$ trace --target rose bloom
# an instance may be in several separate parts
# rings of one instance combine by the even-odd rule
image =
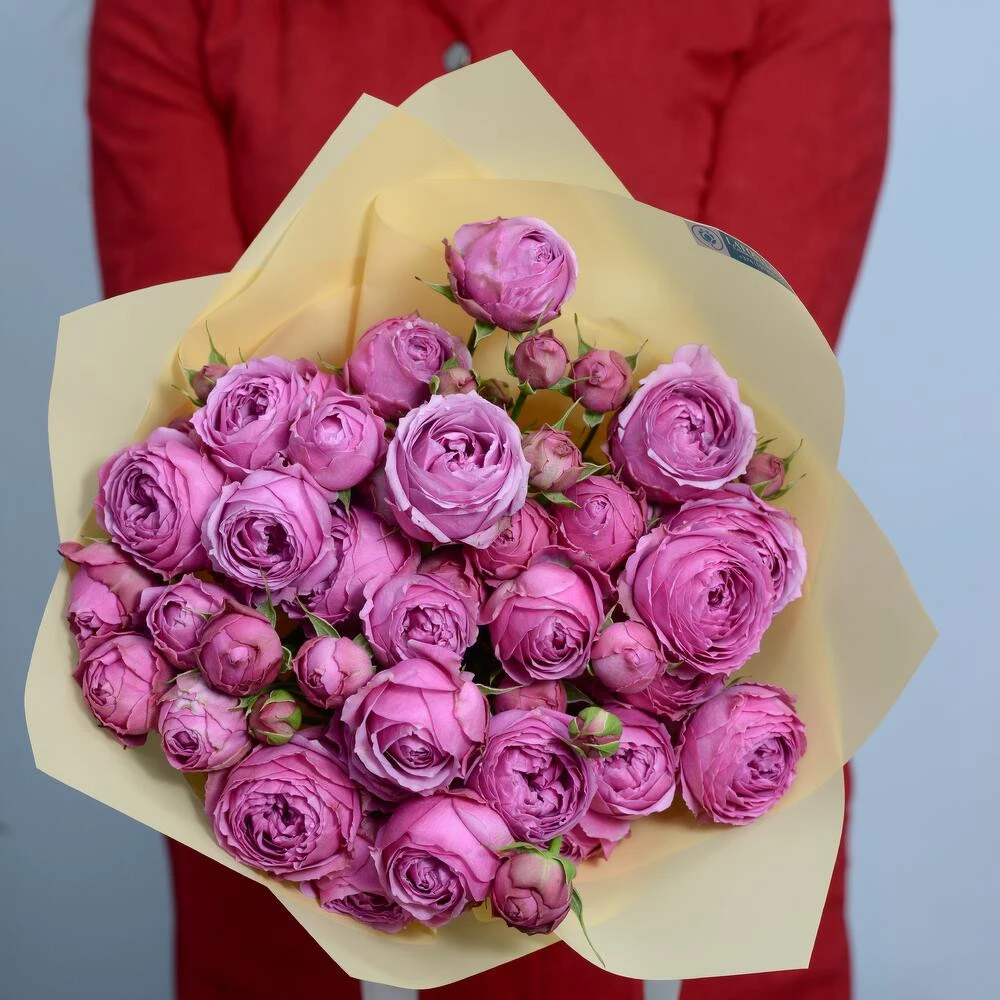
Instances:
[[[526,332],[559,316],[562,305],[574,292],[578,269],[575,255],[569,244],[544,221],[527,217],[517,217],[463,225],[456,233],[452,244],[446,243],[446,261],[450,271],[449,280],[456,299],[471,316],[512,332]]]
[[[632,388],[633,367],[618,351],[591,349],[572,363],[570,377],[574,380],[570,390],[573,398],[579,400],[586,410],[596,413],[607,413],[618,409],[624,402]]]
[[[127,630],[138,618],[141,596],[146,589],[155,586],[156,579],[146,571],[137,567],[114,545],[102,542],[92,543],[84,546],[76,542],[67,542],[59,546],[59,553],[78,567],[71,582],[67,618],[70,629],[79,645],[94,637],[103,637],[115,632]]]
[[[646,505],[630,490],[614,478],[595,475],[567,487],[563,492],[577,507],[558,505],[554,511],[561,539],[571,546],[590,554],[604,571],[610,572],[617,568],[635,548],[636,543],[646,529]]]
[[[628,404],[616,416],[608,435],[608,453],[613,466],[625,480],[643,488],[650,499],[667,502],[678,502],[699,497],[744,474],[757,444],[753,411],[740,400],[736,381],[728,376],[706,346],[688,345],[675,352],[672,363],[661,365],[644,379]]]
[[[520,430],[505,412],[476,395],[456,395],[446,397],[438,396],[402,417],[387,454],[386,471],[391,503],[402,530],[418,540],[441,543],[461,541],[478,548],[490,544],[500,531],[500,521],[523,507],[527,494],[528,465],[521,451]]]
[[[698,708],[685,723],[679,747],[681,790],[685,802],[699,820],[734,825],[744,825],[758,818],[774,806],[787,791],[794,780],[798,761],[806,749],[805,728],[793,709],[793,699],[781,688],[741,681],[728,687]]]
[[[315,896],[321,907],[329,912],[342,914],[385,933],[397,933],[411,921],[411,917],[387,895],[379,877],[374,860],[369,853],[356,870],[347,870],[326,876],[313,883],[303,884],[303,891]]]
[[[498,869],[491,894],[492,910],[510,926],[527,934],[550,934],[569,912],[572,887],[568,879],[563,864],[553,858],[548,858],[536,853],[524,851],[505,858]]]
[[[655,637],[648,627],[639,622],[629,621],[612,623],[600,633],[591,650],[591,665],[594,676],[611,692],[622,694],[639,692],[656,680],[665,671],[666,663]]]
[[[221,611],[231,596],[222,588],[203,581],[192,575],[186,575],[177,582],[163,587],[150,589],[144,593],[141,605],[147,627],[156,647],[169,662],[180,669],[189,670],[198,666],[198,653],[203,633],[209,617]]]
[[[555,336],[551,329],[524,338],[514,352],[512,363],[516,376],[520,382],[528,384],[535,391],[552,387],[565,375],[569,359],[565,346]]]
[[[406,913],[430,927],[441,926],[459,915],[469,906],[483,902],[488,896],[500,862],[497,851],[514,839],[508,826],[497,812],[476,795],[463,790],[407,799],[378,831],[374,857],[381,882],[390,896]]]
[[[351,734],[352,776],[377,796],[390,801],[412,794],[427,794],[450,784],[456,778],[464,779],[485,740],[489,705],[469,674],[425,659],[409,659],[378,672],[366,686],[346,700],[341,719]]]
[[[725,676],[706,674],[692,668],[681,665],[674,666],[662,673],[646,687],[636,692],[624,693],[619,696],[627,703],[659,718],[674,723],[681,722],[696,708],[722,690],[725,685]]]
[[[668,808],[674,798],[677,760],[670,736],[665,727],[654,718],[638,710],[614,706],[614,713],[623,722],[618,751],[613,755],[596,759],[597,791],[593,805],[595,811],[622,818],[652,815]]]
[[[493,696],[493,705],[495,713],[518,709],[526,711],[539,707],[547,708],[563,714],[567,708],[567,697],[565,688],[561,681],[537,681],[524,685],[518,685],[508,679],[500,682],[499,687],[508,689]]]
[[[395,526],[391,526],[375,514],[354,506],[347,512],[338,504],[330,509],[331,527],[324,556],[296,587],[308,610],[334,625],[355,621],[365,602],[364,591],[399,573],[410,573],[416,568],[419,558],[415,544]],[[302,615],[297,599],[283,602],[283,609],[294,618]]]
[[[474,373],[467,368],[454,366],[442,370],[439,377],[438,392],[442,395],[449,395],[459,393],[472,393],[477,391],[478,385]]]
[[[600,857],[606,860],[610,858],[615,847],[631,834],[631,825],[629,820],[608,815],[592,809],[584,815],[576,826],[565,834],[561,851],[562,855],[578,863]]]
[[[172,672],[147,637],[133,633],[118,633],[105,638],[94,638],[83,646],[73,677],[81,687],[86,704],[99,723],[110,730],[124,746],[135,747],[143,744],[149,731],[154,729],[158,700],[165,691]]]
[[[742,479],[749,486],[762,486],[762,491],[759,495],[765,498],[770,497],[781,490],[784,483],[785,475],[784,461],[779,457],[766,451],[753,455]]]
[[[291,425],[287,453],[290,460],[301,465],[331,500],[342,490],[351,488],[370,475],[383,458],[385,450],[385,423],[373,410],[367,398],[348,394],[333,386],[328,386],[322,394],[309,393],[295,422]]]
[[[794,519],[788,512],[772,506],[757,496],[744,484],[732,484],[702,499],[686,503],[665,522],[670,535],[681,535],[691,532],[710,537],[739,537],[754,548],[773,584],[776,614],[800,596],[807,565],[807,556],[802,536]]]
[[[642,538],[619,577],[619,597],[628,614],[648,625],[661,641],[670,662],[682,662],[705,673],[728,675],[740,668],[759,648],[762,637],[772,621],[775,590],[755,547],[737,534],[705,534],[692,531],[676,536],[661,525]]]
[[[216,570],[245,587],[261,589],[265,583],[276,601],[286,591],[295,592],[297,584],[314,569],[327,552],[332,523],[329,506],[321,491],[298,474],[294,468],[285,471],[265,470],[252,473],[241,482],[226,485],[207,514],[202,531],[205,546]]]
[[[551,840],[573,829],[590,806],[596,790],[596,778],[592,762],[568,745],[570,716],[541,708],[527,712],[514,710],[500,713],[490,719],[485,750],[469,776],[467,784],[495,807],[509,825],[516,839],[547,846]]]
[[[452,587],[463,594],[477,607],[485,600],[485,588],[479,576],[474,558],[480,550],[456,546],[438,547],[422,559],[419,565],[419,573],[433,576],[448,583]]]
[[[303,643],[292,662],[292,669],[304,696],[312,704],[323,709],[332,709],[340,707],[346,699],[364,686],[371,678],[375,669],[370,656],[366,650],[347,637],[318,636]]]
[[[315,367],[306,360],[291,361],[275,355],[234,365],[218,378],[207,397],[205,405],[192,416],[193,427],[213,457],[227,472],[231,478],[241,479],[250,471],[269,467],[278,460],[288,446],[290,429],[306,398],[310,383],[319,376]]]
[[[446,664],[458,665],[466,649],[475,642],[478,634],[478,604],[467,595],[451,586],[448,580],[421,573],[392,576],[376,588],[370,590],[361,614],[364,631],[380,664],[384,666],[414,657],[424,657]]]
[[[178,675],[175,682],[160,699],[157,728],[161,735],[164,755],[170,765],[178,770],[192,772],[221,770],[232,766],[248,754],[253,744],[247,730],[246,712],[237,697],[216,691],[195,670]]]
[[[193,570],[207,568],[209,563],[201,536],[201,524],[223,487],[224,475],[208,457],[196,450],[181,432],[159,427],[144,442],[129,446],[110,458],[98,471],[99,488],[95,506],[98,522],[116,544],[143,566],[166,577]]]
[[[522,442],[523,455],[529,464],[529,479],[531,487],[546,492],[562,492],[578,481],[583,471],[583,458],[572,438],[567,432],[547,426],[524,434]]]
[[[492,585],[511,579],[526,569],[529,562],[536,553],[555,544],[555,522],[537,501],[529,498],[520,510],[504,521],[497,536],[487,547],[471,550],[472,557],[480,573]]]
[[[206,623],[198,653],[198,664],[213,687],[229,694],[242,697],[262,691],[276,680],[283,662],[283,651],[280,638],[265,616],[254,609],[229,600],[225,610]]]
[[[439,326],[413,313],[407,316],[388,319],[368,329],[359,339],[345,366],[345,376],[351,391],[365,393],[376,413],[387,420],[395,420],[430,398],[430,379],[441,372],[443,365],[454,357],[462,367],[472,368],[471,355],[462,341]]]
[[[499,585],[482,609],[480,623],[488,626],[495,653],[509,676],[518,683],[526,683],[532,680],[555,680],[579,676],[587,666],[593,641],[604,619],[601,583],[596,573],[573,553],[554,548],[539,552],[520,575]]]
[[[257,746],[244,760],[228,771],[211,773],[206,786],[205,807],[219,845],[240,862],[281,879],[296,881],[314,880],[349,867],[354,860],[351,853],[363,814],[357,789],[334,757],[316,740],[303,740],[279,746]]]

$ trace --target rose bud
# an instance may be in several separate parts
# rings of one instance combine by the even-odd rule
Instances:
[[[418,573],[426,575],[430,575],[445,581],[453,588],[466,596],[477,606],[483,603],[485,596],[485,589],[476,569],[473,558],[480,550],[458,546],[451,547],[445,546],[436,549],[420,561]]]
[[[572,547],[591,554],[601,569],[610,572],[616,569],[633,551],[638,540],[646,531],[646,505],[631,491],[617,480],[607,476],[594,475],[571,485],[564,490],[566,497],[578,506],[558,505],[553,512],[559,527],[559,535]]]
[[[472,316],[511,332],[526,332],[559,316],[561,307],[574,291],[577,275],[577,262],[573,250],[564,239],[542,220],[526,217],[515,217],[463,225],[455,234],[453,244],[445,243],[450,285],[459,304]]]
[[[576,482],[583,471],[583,460],[579,450],[568,433],[548,426],[544,426],[538,430],[523,434],[522,449],[530,467],[529,481],[531,486],[544,492],[563,492]]]
[[[783,460],[776,455],[766,452],[761,452],[752,457],[741,480],[752,487],[762,487],[755,490],[757,495],[766,498],[780,491],[783,485],[785,476],[785,469]]]
[[[593,750],[603,757],[612,756],[618,752],[622,730],[622,722],[618,716],[599,706],[586,706],[569,725],[569,736],[580,749],[586,752]]]
[[[209,618],[222,610],[231,597],[224,589],[214,584],[204,582],[192,575],[186,575],[177,582],[164,587],[149,589],[143,595],[141,606],[147,626],[154,643],[167,660],[179,669],[190,670],[198,667],[198,652],[205,627]]]
[[[478,384],[474,374],[470,369],[459,366],[453,366],[440,371],[438,391],[440,395],[465,394],[477,391]]]
[[[262,695],[254,702],[248,717],[248,728],[250,733],[258,742],[272,746],[283,745],[291,739],[302,724],[302,712],[297,700],[290,692],[278,689]]]
[[[514,396],[509,386],[506,382],[494,378],[486,380],[479,386],[479,395],[489,402],[506,410],[510,410],[514,401]]]
[[[516,376],[522,383],[526,383],[535,391],[552,387],[564,376],[569,359],[566,349],[550,329],[539,333],[526,336],[517,347],[513,356],[513,365]]]
[[[572,888],[564,863],[539,853],[524,851],[505,858],[501,863],[496,875],[490,897],[494,913],[503,919],[509,926],[528,934],[549,934],[569,913]]]
[[[492,585],[511,579],[526,569],[529,562],[536,553],[555,544],[555,523],[546,510],[536,500],[528,499],[523,507],[504,523],[497,537],[485,548],[471,550],[471,555],[481,575]]]
[[[562,713],[567,709],[567,694],[561,681],[536,681],[519,686],[509,679],[502,682],[499,686],[508,689],[493,697],[494,712],[498,713],[510,710],[520,710],[529,711],[535,708],[546,708]]]
[[[361,645],[346,637],[318,636],[303,643],[292,662],[292,669],[304,696],[311,704],[324,709],[333,709],[341,706],[346,699],[365,685],[371,678],[375,669],[369,654]]]
[[[237,697],[213,690],[195,670],[180,675],[160,700],[157,728],[161,735],[164,755],[170,765],[179,770],[189,772],[220,770],[231,767],[248,754],[252,746],[247,727],[246,713]]]
[[[798,761],[806,749],[805,728],[793,709],[793,698],[781,688],[748,682],[740,682],[731,685],[702,705],[689,717],[682,730],[678,752],[682,797],[698,820],[735,825],[747,825],[768,811],[782,798],[794,780]]]
[[[275,681],[283,664],[283,651],[280,638],[265,616],[249,607],[230,601],[225,611],[209,621],[204,630],[198,658],[202,671],[214,688],[241,697],[260,692]]]
[[[207,400],[209,394],[220,378],[229,371],[229,366],[224,364],[206,364],[190,376],[190,385],[195,396],[203,405]]]
[[[146,589],[155,586],[156,580],[151,574],[137,567],[114,544],[98,542],[84,546],[73,541],[58,546],[60,554],[79,567],[71,581],[67,620],[70,628],[79,646],[94,637],[101,637],[125,630],[134,622],[140,609],[141,596]]]
[[[132,633],[119,633],[104,639],[96,638],[84,645],[73,678],[80,684],[86,704],[99,723],[110,730],[125,747],[142,746],[148,733],[154,727],[159,699],[166,690],[172,671],[147,637]]]
[[[596,678],[612,693],[630,694],[643,690],[665,671],[666,663],[656,638],[648,627],[636,621],[614,622],[600,633],[591,650],[591,667]]]
[[[624,402],[632,388],[632,368],[623,355],[615,351],[592,349],[573,362],[571,368],[571,377],[574,381],[570,389],[573,398],[579,400],[585,409],[594,413],[607,413],[618,409]]]

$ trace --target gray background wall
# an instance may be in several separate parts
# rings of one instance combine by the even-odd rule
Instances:
[[[1000,757],[995,710],[996,643],[992,629],[1000,608],[1000,537],[996,513],[1000,484],[1000,418],[996,380],[1000,364],[995,298],[1000,210],[995,193],[999,147],[995,78],[986,68],[1000,30],[1000,6],[990,0],[945,5],[929,0],[904,0],[897,5],[894,131],[888,181],[841,349],[849,404],[842,467],[894,541],[942,634],[939,643],[885,723],[858,758],[852,841],[850,908],[858,1000],[945,1000],[996,995],[994,974],[1000,883],[995,847],[1000,815],[995,796]],[[35,624],[57,564],[46,452],[46,402],[57,316],[98,297],[90,224],[83,103],[83,63],[89,5],[79,0],[0,0],[0,324],[4,445],[0,483],[0,650],[0,966],[5,997],[166,1000],[171,994],[169,905],[164,854],[157,836],[33,771],[23,722],[21,691]],[[665,1000],[673,991],[660,984],[647,989],[649,1000]]]

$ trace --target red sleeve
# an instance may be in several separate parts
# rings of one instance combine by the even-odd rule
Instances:
[[[721,122],[714,164],[703,212],[704,220],[748,242],[784,275],[808,308],[831,344],[835,344],[860,263],[884,168],[888,128],[891,19],[888,0],[765,0],[753,42]]]
[[[232,203],[229,164],[223,125],[206,94],[201,59],[201,19],[194,0],[96,0],[91,28],[88,105],[91,135],[92,184],[97,238],[105,291],[109,295],[166,281],[230,270],[245,245]]]

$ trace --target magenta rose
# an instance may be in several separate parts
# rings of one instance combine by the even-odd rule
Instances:
[[[566,550],[554,548],[540,551],[531,561],[527,569],[512,580],[501,582],[482,609],[479,623],[488,625],[495,653],[509,676],[520,684],[533,680],[555,680],[579,676],[587,666],[593,641],[604,619],[603,595],[598,572]]]
[[[425,659],[409,659],[378,672],[366,686],[346,700],[341,719],[352,735],[352,776],[377,796],[387,800],[401,799],[409,794],[426,794],[448,785],[457,778],[465,778],[485,739],[489,705],[469,674]]]
[[[321,907],[329,912],[345,915],[385,933],[397,933],[411,921],[411,917],[394,901],[387,895],[379,876],[373,857],[369,854],[355,870],[350,869],[326,876],[311,884],[310,894],[314,894]],[[303,892],[307,891],[307,886],[303,884]]]
[[[481,903],[487,898],[500,862],[497,852],[514,839],[507,825],[498,813],[480,798],[467,791],[444,791],[431,796],[411,798],[401,804],[377,834],[374,858],[381,883],[391,898],[411,917],[431,927],[438,927],[458,916],[470,905]]]
[[[158,702],[173,673],[147,637],[133,633],[118,633],[105,638],[94,638],[83,646],[73,677],[81,687],[86,704],[99,723],[110,730],[125,747],[141,746],[155,725]]]
[[[678,502],[699,497],[744,474],[757,444],[753,410],[740,401],[736,381],[727,375],[706,346],[688,345],[676,351],[672,363],[661,365],[644,379],[628,404],[617,415],[608,437],[608,452],[613,465],[625,480],[643,488],[650,499],[668,502]]]
[[[578,481],[583,471],[583,458],[572,437],[566,432],[547,425],[525,434],[522,441],[523,454],[529,465],[529,482],[533,488],[546,492],[562,492]]]
[[[569,716],[539,707],[531,711],[508,711],[497,714],[490,719],[485,750],[468,778],[468,786],[494,805],[518,839],[547,847],[550,841],[572,829],[590,807],[596,790],[596,778],[593,764],[569,745]]]
[[[246,712],[237,697],[216,691],[195,670],[178,675],[175,682],[160,699],[157,728],[161,736],[164,755],[172,767],[185,772],[213,771],[231,767],[248,754],[253,745],[247,730]]]
[[[485,589],[474,562],[474,557],[480,550],[456,546],[437,548],[420,561],[418,573],[433,576],[448,583],[452,587],[464,595],[477,607],[485,600]]]
[[[638,691],[619,695],[625,702],[658,718],[674,723],[683,721],[693,710],[723,689],[725,685],[725,676],[717,674],[712,675],[684,666],[675,666],[661,674],[644,688]]]
[[[357,790],[339,763],[318,741],[297,740],[281,746],[258,746],[230,771],[211,773],[206,786],[205,808],[212,821],[216,840],[230,855],[246,865],[282,879],[299,882],[318,879],[351,866],[354,860],[351,853],[363,814]]]
[[[368,329],[359,339],[345,366],[345,376],[351,391],[364,393],[377,413],[386,420],[395,420],[430,398],[429,382],[452,357],[463,367],[472,368],[471,355],[462,341],[439,326],[413,313],[407,316],[388,319]]]
[[[592,809],[585,813],[578,824],[565,834],[561,850],[562,855],[576,862],[581,862],[601,857],[606,860],[610,858],[615,846],[630,835],[631,825],[629,820],[612,816]]]
[[[567,696],[565,688],[561,681],[537,681],[522,685],[517,685],[508,679],[501,682],[499,686],[507,690],[493,696],[493,706],[496,713],[514,710],[530,711],[535,708],[547,708],[563,714],[567,707]]]
[[[189,670],[198,667],[198,654],[204,630],[209,618],[222,610],[230,596],[223,588],[203,581],[192,575],[185,575],[177,583],[145,591],[141,605],[147,627],[156,647],[169,662],[180,669]]]
[[[781,490],[785,480],[785,469],[783,460],[776,455],[766,452],[761,452],[752,457],[742,478],[743,482],[752,487],[758,487],[757,494],[765,498],[773,496]]]
[[[657,635],[670,662],[681,662],[704,673],[728,675],[741,668],[756,651],[772,619],[775,604],[773,583],[754,545],[738,534],[690,531],[674,535],[662,524],[642,538],[619,578],[620,600],[630,616],[644,622]]]
[[[292,668],[301,690],[308,701],[317,707],[331,709],[340,707],[346,699],[364,686],[372,677],[374,670],[370,654],[357,643],[347,637],[318,636],[304,642],[292,661]]]
[[[207,513],[223,488],[224,475],[209,458],[196,450],[181,432],[159,427],[145,442],[128,446],[106,462],[99,471],[99,489],[95,504],[98,522],[116,544],[143,566],[166,577],[208,567],[209,561],[202,543],[201,528]]]
[[[603,414],[616,410],[622,405],[631,390],[633,370],[626,358],[617,351],[591,349],[572,363],[570,376],[573,381],[570,391],[574,399],[579,400],[585,409],[591,412]]]
[[[772,506],[758,497],[745,485],[731,484],[725,488],[701,500],[690,501],[666,520],[669,533],[676,536],[691,532],[710,537],[738,537],[754,548],[773,583],[776,613],[800,596],[807,565],[806,551],[801,534],[794,519],[788,512]]]
[[[536,391],[552,387],[564,377],[569,359],[566,349],[550,329],[524,338],[517,347],[514,353],[512,362],[516,377]]]
[[[524,851],[505,858],[498,869],[491,894],[492,910],[510,926],[527,934],[550,934],[569,912],[572,888],[564,865],[557,860],[538,853]]]
[[[763,815],[787,792],[794,779],[798,762],[806,748],[805,728],[795,712],[791,696],[781,688],[741,681],[728,687],[698,708],[684,724],[679,747],[679,765],[682,794],[685,802],[699,820],[736,825],[747,824]]]
[[[451,586],[448,580],[420,573],[393,576],[376,588],[369,590],[366,602],[360,613],[365,633],[380,664],[386,666],[408,659],[424,657],[446,665],[458,666],[466,649],[474,643],[478,634],[478,604],[467,595]]]
[[[596,759],[597,790],[593,804],[594,811],[622,818],[652,815],[668,808],[674,798],[677,760],[670,736],[664,726],[654,718],[638,710],[614,706],[614,712],[623,725],[617,753]]]
[[[591,554],[601,569],[610,572],[617,568],[635,548],[636,543],[646,529],[646,511],[644,501],[614,478],[595,475],[567,487],[563,492],[577,507],[558,505],[554,512],[558,524],[560,537],[571,546]]]
[[[374,514],[354,506],[347,512],[338,504],[330,510],[331,525],[326,554],[297,586],[301,599],[310,612],[335,625],[356,619],[365,602],[364,591],[399,573],[410,573],[416,568],[419,557],[414,543],[395,526],[391,526]],[[292,616],[302,615],[297,601],[286,601],[282,606]]]
[[[574,292],[577,275],[577,261],[571,246],[545,222],[528,216],[465,224],[455,234],[453,244],[445,243],[450,284],[456,299],[471,316],[512,332],[526,332],[559,316],[562,305]]]
[[[218,377],[204,405],[192,417],[193,427],[214,459],[227,471],[231,478],[242,479],[249,471],[266,468],[280,460],[288,446],[290,429],[305,401],[310,384],[318,375],[315,366],[305,360],[291,361],[275,355],[235,365]]]
[[[526,569],[529,561],[536,553],[555,544],[555,522],[537,501],[528,499],[520,510],[502,523],[499,534],[487,547],[471,550],[472,556],[479,571],[488,582],[494,585],[513,578]]]
[[[314,392],[307,395],[298,416],[291,426],[287,450],[288,458],[305,468],[314,481],[334,500],[340,491],[351,488],[370,475],[382,460],[385,450],[385,422],[374,412],[367,397],[350,395],[331,385],[320,394]]]
[[[276,680],[283,663],[283,651],[280,637],[265,616],[253,609],[230,600],[224,611],[210,620],[204,628],[198,654],[198,661],[202,671],[214,688],[232,695],[242,697],[262,691]]]
[[[476,395],[456,395],[447,397],[437,396],[404,416],[389,447],[386,468],[391,504],[402,529],[418,540],[441,543],[461,541],[478,548],[489,544],[499,534],[501,521],[523,507],[527,494],[528,465],[521,451],[520,430],[505,412]]]
[[[152,575],[136,566],[113,544],[98,542],[84,546],[76,542],[67,542],[59,546],[59,553],[78,567],[71,581],[67,617],[70,629],[79,645],[94,637],[103,637],[115,632],[126,630],[137,621],[143,591],[155,585],[156,580]]]
[[[330,509],[322,492],[296,472],[294,467],[284,471],[263,470],[249,474],[242,482],[227,484],[209,511],[202,530],[205,546],[215,569],[237,583],[260,591],[265,583],[276,601],[285,592],[295,592],[298,585],[327,554],[332,524]]]
[[[600,633],[593,645],[591,652],[591,665],[594,676],[611,692],[625,694],[638,692],[647,687],[665,671],[666,663],[655,636],[648,627],[638,621],[613,622]]]

